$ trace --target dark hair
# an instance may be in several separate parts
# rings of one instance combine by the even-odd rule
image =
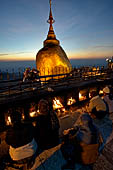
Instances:
[[[43,99],[41,99],[38,104],[39,108],[40,106],[40,105],[44,103],[44,104],[48,105],[49,104],[47,100]]]
[[[12,124],[16,123],[20,123],[21,121],[21,116],[20,112],[16,111],[15,111],[11,114],[11,118]]]
[[[91,93],[91,97],[94,97],[98,95],[98,92],[93,90],[94,91],[89,92]]]
[[[95,115],[97,119],[102,119],[106,116],[108,112],[106,111],[100,111],[102,110],[98,111],[97,112],[96,108],[95,106],[92,110],[91,114],[94,114]]]

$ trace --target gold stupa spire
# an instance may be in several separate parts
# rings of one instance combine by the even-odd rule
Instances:
[[[44,43],[44,47],[38,51],[37,55],[36,56],[36,66],[38,71],[39,69],[40,75],[41,76],[48,75],[52,75],[68,73],[72,70],[72,67],[70,62],[65,52],[61,46],[60,47],[59,40],[56,39],[56,36],[53,29],[53,23],[56,21],[53,19],[52,12],[52,7],[51,0],[49,0],[50,9],[49,14],[49,19],[47,21],[49,24],[49,29],[46,40],[42,43]],[[56,78],[63,78],[62,74],[61,76],[57,76]],[[46,80],[52,79],[51,78],[51,77],[46,78]]]
[[[53,43],[57,45],[59,45],[59,42],[56,38],[56,36],[53,29],[53,25],[52,25],[55,21],[53,18],[52,13],[51,4],[51,0],[49,0],[50,6],[49,20],[48,18],[47,22],[50,24],[48,33],[47,38],[44,42],[44,46],[48,44],[49,43]]]

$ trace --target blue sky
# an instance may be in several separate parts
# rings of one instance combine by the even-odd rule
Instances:
[[[97,58],[109,56],[113,56],[113,0],[52,0],[52,10],[55,21],[53,25],[57,40],[60,40],[60,44],[63,48],[67,54],[68,58]],[[35,60],[36,54],[43,46],[43,41],[46,39],[49,27],[46,21],[47,21],[49,14],[49,0],[0,0],[0,60]]]

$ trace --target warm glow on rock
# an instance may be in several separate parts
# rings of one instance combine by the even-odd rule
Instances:
[[[60,46],[55,46],[57,45],[49,46],[48,44],[48,48],[46,47],[39,51],[37,55],[36,60],[37,70],[41,71],[40,72],[41,77],[42,76],[47,75],[52,75],[68,73],[72,70],[72,67],[67,57],[65,52],[64,51]],[[47,48],[47,50],[44,49]]]

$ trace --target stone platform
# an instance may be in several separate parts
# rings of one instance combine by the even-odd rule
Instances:
[[[98,127],[103,137],[104,141],[104,148],[93,167],[93,170],[113,170],[113,129],[112,131],[113,123],[113,114],[108,117],[105,117],[103,120],[99,121],[95,121],[95,123]],[[60,170],[62,165],[66,162],[62,156],[60,149],[61,144],[59,144],[59,145],[55,147],[44,151],[39,155],[36,157],[35,162],[31,170]],[[62,133],[64,129],[67,129],[73,126],[73,125],[77,120],[78,119],[80,114],[81,114],[81,110],[80,109],[77,111],[75,111],[71,114],[65,116],[59,119],[60,123],[60,136],[62,136]],[[77,164],[76,163],[75,170],[90,170],[88,167]],[[8,152],[8,147],[5,147],[5,144],[3,140],[1,144],[2,145],[1,150],[3,153]],[[5,148],[6,150],[3,149]]]

